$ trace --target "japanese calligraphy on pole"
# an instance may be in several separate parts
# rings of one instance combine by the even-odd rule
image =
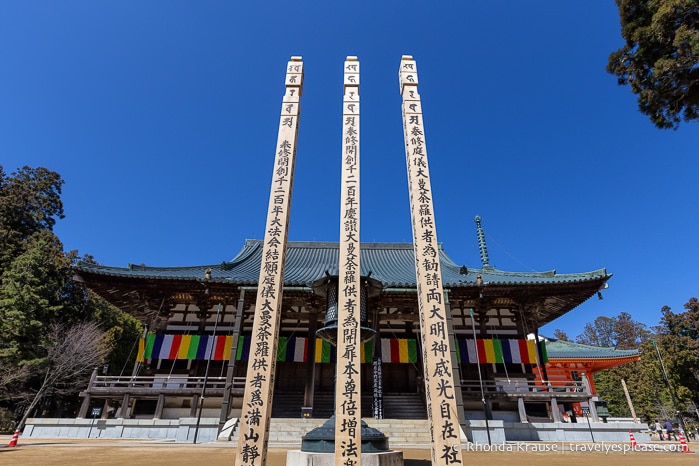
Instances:
[[[348,56],[344,64],[344,78],[341,193],[338,298],[338,324],[337,345],[335,425],[335,465],[356,466],[361,465],[361,394],[360,371],[360,315],[361,297],[360,258],[359,149],[359,63],[356,57]]]
[[[266,463],[267,447],[272,404],[277,350],[278,332],[281,309],[289,218],[297,142],[298,127],[303,80],[303,65],[301,57],[291,57],[287,69],[285,83],[286,89],[282,104],[270,194],[259,278],[251,344],[240,423],[240,430],[236,465],[262,465]]]
[[[418,93],[418,79],[416,63],[411,56],[403,56],[400,64],[399,81],[402,98],[402,110],[415,260],[416,278],[421,330],[423,360],[427,407],[432,439],[432,465],[445,465],[461,463],[461,443],[456,403],[450,348],[451,342],[448,337],[445,298],[441,277],[441,267],[434,214],[420,97]]]

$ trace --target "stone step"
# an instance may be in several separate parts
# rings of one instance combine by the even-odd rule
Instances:
[[[429,424],[427,420],[403,419],[389,419],[377,420],[365,417],[364,421],[371,427],[377,429],[389,438],[389,444],[392,448],[400,446],[429,447],[430,443],[429,430]],[[276,447],[301,446],[301,437],[311,430],[322,425],[327,420],[313,418],[309,419],[297,418],[272,418],[270,423],[269,442],[270,447]],[[237,443],[238,439],[239,429],[236,428],[230,440]]]

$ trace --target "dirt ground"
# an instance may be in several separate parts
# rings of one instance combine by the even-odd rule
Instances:
[[[230,465],[234,464],[236,448],[230,443],[217,442],[196,445],[157,441],[111,440],[19,439],[18,446],[13,448],[5,447],[10,441],[10,436],[0,436],[0,465],[52,465],[62,466],[82,464],[101,465],[182,465],[203,464],[207,466]],[[662,451],[628,451],[629,445],[613,444],[531,444],[494,446],[493,450],[514,450],[510,451],[487,451],[487,446],[482,446],[476,451],[462,450],[462,465],[472,464],[485,465],[522,464],[538,464],[571,466],[593,464],[608,464],[613,462],[615,466],[670,465],[699,464],[699,454]],[[426,449],[399,449],[402,453],[406,466],[429,466],[430,451]],[[271,448],[268,453],[268,466],[282,466],[286,464],[286,449]],[[655,442],[638,446],[639,450],[657,450],[670,449],[679,450],[679,445],[668,442]],[[699,444],[692,442],[689,447],[694,451],[699,450]]]

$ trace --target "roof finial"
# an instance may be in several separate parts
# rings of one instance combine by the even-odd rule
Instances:
[[[482,263],[485,267],[489,266],[489,260],[486,242],[484,233],[481,224],[482,218],[477,214],[474,219],[477,225],[477,237],[479,245],[480,254],[480,258]]]

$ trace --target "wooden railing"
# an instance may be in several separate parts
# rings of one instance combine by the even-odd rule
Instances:
[[[206,379],[206,390],[215,393],[220,393],[225,389],[226,377],[195,377],[183,375],[156,375],[154,376],[93,376],[87,390],[92,393],[119,392],[138,392],[151,391],[155,393],[160,392],[186,392],[195,393],[201,391]],[[584,382],[574,381],[545,381],[520,378],[509,378],[511,379],[486,380],[482,382],[484,392],[489,395],[512,396],[524,395],[543,396],[580,396],[591,395]],[[480,394],[481,384],[478,380],[462,380],[461,384],[463,393]],[[233,377],[231,389],[234,393],[242,393],[245,385],[245,377]]]
[[[155,391],[162,390],[182,390],[201,391],[206,380],[206,390],[221,390],[225,389],[226,381],[226,377],[195,377],[183,375],[157,375],[153,376],[97,376],[93,377],[87,391],[95,390],[100,391],[108,390],[113,391],[123,390],[146,389]],[[245,377],[233,377],[231,389],[244,389]]]
[[[519,395],[548,394],[551,396],[564,395],[591,395],[583,382],[577,381],[550,381],[532,380],[521,378],[512,378],[508,380],[485,380],[482,382],[483,390],[486,394],[510,395],[515,396]],[[478,380],[462,380],[461,385],[464,392],[480,393],[482,383]]]

